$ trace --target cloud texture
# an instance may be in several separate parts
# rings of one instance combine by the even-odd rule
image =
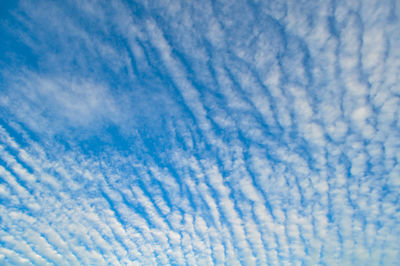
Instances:
[[[3,6],[1,25],[0,92],[0,264],[11,265],[393,265],[400,260],[400,119],[400,4],[395,1],[154,1],[23,1]]]

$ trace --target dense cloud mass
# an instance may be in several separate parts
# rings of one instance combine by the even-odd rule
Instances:
[[[0,265],[394,265],[400,261],[400,5],[397,0],[284,1],[280,0],[188,1],[179,0],[161,1],[40,1],[21,0],[2,4],[0,15],[0,174]]]

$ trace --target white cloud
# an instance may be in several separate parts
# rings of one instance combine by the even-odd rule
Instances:
[[[64,4],[26,1],[20,3],[11,14],[19,44],[30,50],[32,63],[26,62],[23,51],[2,70],[3,93],[0,97],[0,225],[0,264],[125,264],[140,265],[177,264],[282,265],[321,264],[336,265],[394,263],[398,259],[399,217],[396,205],[396,194],[399,190],[399,88],[398,23],[393,5],[384,1],[322,3],[277,1],[188,3],[173,0],[167,3],[153,2],[130,4],[117,1],[107,7],[96,1],[81,4],[72,0]],[[10,34],[10,43],[16,42]]]

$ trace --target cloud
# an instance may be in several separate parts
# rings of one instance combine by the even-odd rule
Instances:
[[[251,2],[247,1],[186,3],[180,1],[132,3],[116,1],[106,6],[98,1],[79,3],[75,1],[55,2],[26,0],[6,10],[7,22],[2,24],[10,47],[0,66],[2,92],[0,98],[0,263],[7,264],[185,265],[224,264],[234,265],[351,264],[371,265],[392,264],[399,260],[399,220],[397,195],[399,191],[399,100],[398,9],[391,1],[345,2],[324,3],[271,1]]]
[[[7,108],[18,120],[23,121],[34,130],[42,133],[51,130],[58,132],[67,129],[64,127],[95,127],[95,123],[105,123],[108,121],[116,121],[120,112],[114,98],[107,89],[100,84],[96,84],[90,81],[80,80],[75,81],[66,79],[62,77],[42,77],[36,74],[30,73],[25,73],[20,80],[16,80],[8,89],[7,96],[3,98],[3,107]]]

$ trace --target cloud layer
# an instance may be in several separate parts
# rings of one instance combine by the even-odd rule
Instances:
[[[399,6],[396,1],[205,1],[189,2],[172,0],[140,2],[21,1],[1,14],[2,35],[7,52],[0,56],[0,225],[0,263],[7,265],[344,265],[393,265],[400,260],[400,220],[399,203],[400,181],[400,57]]]

